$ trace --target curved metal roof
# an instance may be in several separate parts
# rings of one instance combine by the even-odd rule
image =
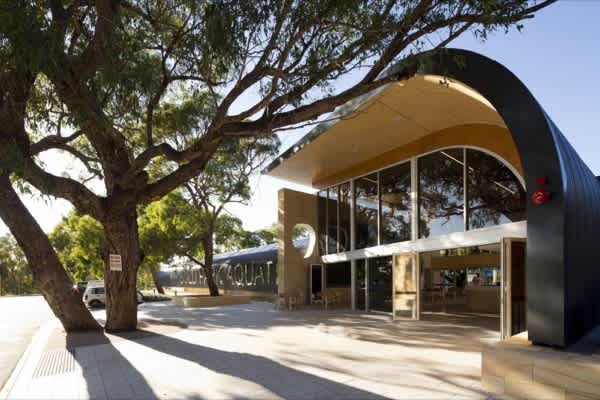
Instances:
[[[278,244],[276,243],[229,252],[216,254],[213,259],[213,264],[242,264],[252,262],[270,262],[277,263]],[[308,244],[308,239],[298,239],[293,242],[295,247],[299,249],[307,248]],[[180,268],[179,266],[174,268],[169,268],[169,270]]]

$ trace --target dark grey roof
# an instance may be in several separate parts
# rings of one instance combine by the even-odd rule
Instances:
[[[273,243],[257,247],[239,250],[239,251],[223,253],[215,255],[213,263],[217,264],[222,264],[243,263],[253,261],[271,261],[275,262],[277,258],[277,243]]]
[[[277,253],[278,247],[277,243],[274,243],[266,245],[229,252],[216,254],[213,259],[213,264],[217,265],[224,264],[236,264],[240,263],[242,264],[252,262],[266,262],[270,261],[276,264],[277,260]],[[297,248],[305,248],[308,244],[308,239],[299,239],[294,241],[294,246]]]

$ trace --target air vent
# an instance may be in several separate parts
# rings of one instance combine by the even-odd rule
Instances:
[[[33,378],[40,378],[73,372],[77,369],[77,364],[75,358],[75,349],[64,349],[62,350],[48,351],[43,354],[33,374]]]

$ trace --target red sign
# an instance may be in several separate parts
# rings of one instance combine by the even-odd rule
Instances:
[[[109,267],[110,271],[122,271],[122,259],[120,255],[114,254],[110,254],[109,257]]]
[[[542,205],[549,201],[551,196],[549,191],[548,191],[544,189],[537,189],[533,194],[531,198],[532,202],[537,205]]]

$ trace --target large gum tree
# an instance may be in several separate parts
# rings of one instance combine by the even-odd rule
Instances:
[[[129,330],[137,328],[135,284],[142,253],[138,236],[136,207],[159,199],[202,172],[214,152],[232,137],[268,135],[312,122],[353,98],[393,82],[412,77],[423,60],[413,55],[424,49],[438,51],[468,30],[484,39],[490,31],[511,29],[553,1],[525,0],[211,0],[0,0],[0,214],[27,256],[36,284],[68,330],[98,327],[74,293],[69,292],[70,282],[47,238],[21,202],[13,188],[16,180],[29,184],[44,194],[68,200],[81,214],[89,214],[102,224],[110,250],[123,258],[123,272],[105,270],[107,305],[106,330]],[[182,114],[200,109],[189,132],[169,132],[155,116],[166,107],[181,107]],[[40,162],[40,155],[46,151],[76,158],[89,173],[89,177],[67,171],[53,175]],[[167,174],[155,176],[148,173],[155,162],[168,162],[173,166]],[[390,63],[405,58],[405,66],[392,74],[381,74]],[[174,138],[188,133],[196,139],[182,142]],[[348,74],[343,86],[335,84]]]

